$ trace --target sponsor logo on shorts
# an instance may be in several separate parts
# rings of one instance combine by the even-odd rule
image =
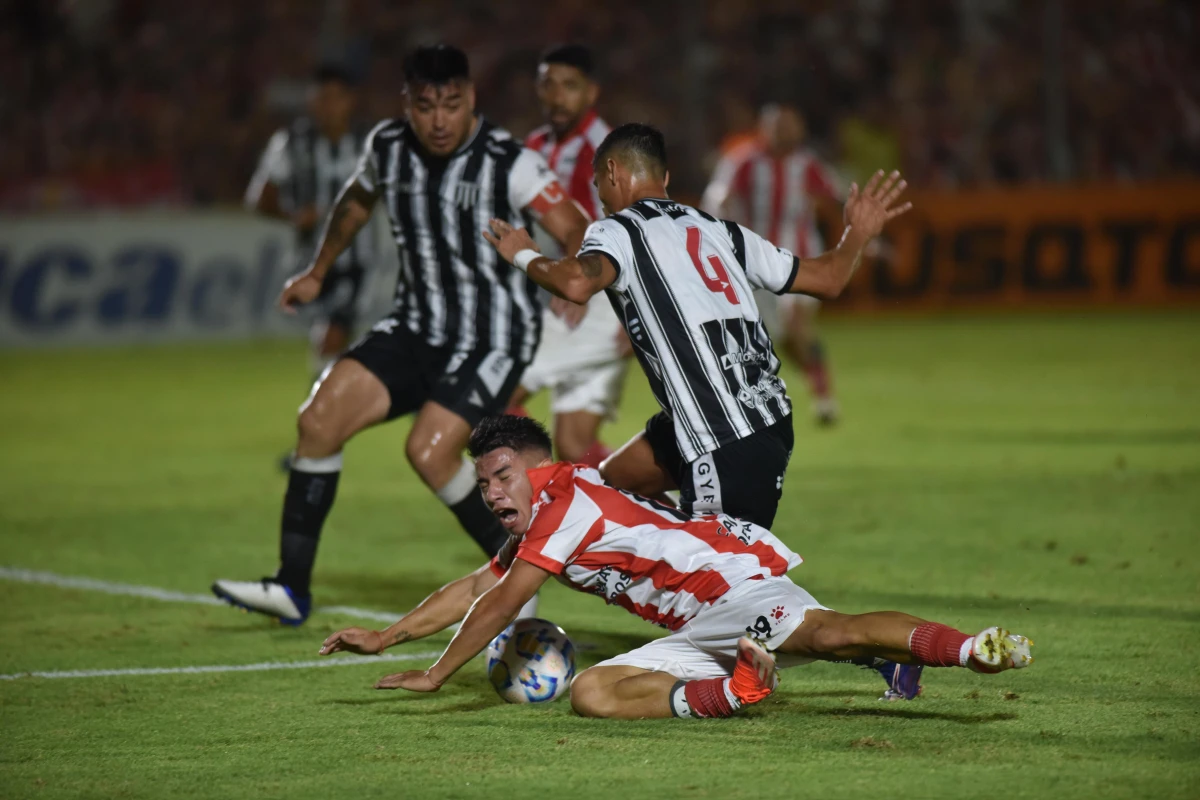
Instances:
[[[389,317],[381,320],[372,327],[372,331],[391,335],[400,324],[398,320]]]
[[[790,613],[782,606],[777,606],[771,611],[769,616],[777,622],[781,621],[789,617]]]
[[[770,620],[764,615],[758,616],[753,625],[746,628],[746,634],[756,641],[761,643],[767,641],[771,637],[773,632]]]

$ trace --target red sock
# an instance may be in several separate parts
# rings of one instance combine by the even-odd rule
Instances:
[[[818,398],[824,399],[831,396],[831,383],[823,348],[819,342],[813,344],[810,350],[810,354],[806,371],[813,395]]]
[[[725,693],[724,684],[727,678],[712,678],[689,681],[684,685],[684,695],[694,715],[702,718],[731,716],[735,710],[730,703]]]
[[[521,417],[530,417],[526,409],[523,405],[515,405],[517,406],[512,406],[506,409],[505,413],[509,415]]]
[[[594,468],[598,468],[600,464],[613,452],[598,440],[593,442],[578,462]]]
[[[964,643],[973,637],[940,623],[929,622],[916,627],[910,636],[909,644],[911,653],[924,665],[938,667],[953,667],[962,666],[960,655]]]

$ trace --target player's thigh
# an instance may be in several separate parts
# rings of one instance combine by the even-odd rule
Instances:
[[[605,481],[614,487],[649,497],[679,488],[675,477],[659,459],[646,431],[637,434],[602,463],[600,470]]]
[[[573,411],[565,413],[555,413],[554,418],[554,443],[558,459],[574,462],[579,462],[592,443],[596,441],[600,427],[604,420],[604,416],[587,411]]]
[[[461,468],[463,451],[467,444],[472,428],[471,424],[457,413],[446,408],[437,402],[429,401],[418,412],[406,442],[406,454],[409,461],[423,480],[436,490],[445,486]]]
[[[301,407],[298,422],[302,444],[306,440],[330,446],[339,446],[363,429],[386,419],[390,402],[387,389],[377,376],[356,360],[343,357],[326,370],[314,385],[312,392]]]

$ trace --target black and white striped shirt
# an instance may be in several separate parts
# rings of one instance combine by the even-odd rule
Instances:
[[[752,294],[757,287],[783,294],[791,286],[798,268],[797,258],[736,223],[720,220],[696,209],[667,200],[645,199],[589,227],[580,253],[602,252],[618,270],[617,278],[607,291],[640,359],[659,404],[673,419],[680,452],[688,463],[704,454],[770,426],[791,413],[791,403],[778,372],[780,365]]]
[[[335,142],[323,136],[309,117],[301,117],[273,136],[262,156],[247,195],[257,198],[265,181],[278,186],[281,206],[289,214],[311,205],[316,208],[319,222],[313,230],[297,237],[300,263],[307,263],[311,258],[325,218],[345,183],[355,174],[365,138],[361,131],[348,132]],[[372,231],[369,227],[359,234],[348,248],[340,255],[332,268],[334,272],[367,269],[376,262],[376,244]]]
[[[534,282],[502,260],[482,236],[491,218],[505,219],[517,226],[530,226],[532,219],[525,209],[556,178],[540,155],[524,147],[507,132],[481,117],[468,141],[446,159],[427,155],[404,120],[384,120],[369,134],[355,180],[364,188],[379,195],[385,204],[399,253],[400,271],[393,316],[433,346],[467,352],[481,348],[507,353],[525,364],[531,360],[540,336],[540,309]]]

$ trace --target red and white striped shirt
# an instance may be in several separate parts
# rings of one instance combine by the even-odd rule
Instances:
[[[593,169],[592,160],[596,150],[610,131],[610,127],[599,117],[594,109],[590,109],[564,137],[557,139],[549,125],[540,127],[529,134],[525,141],[525,146],[536,151],[542,155],[567,191],[568,196],[580,204],[592,220],[600,218],[601,206],[593,181]]]
[[[737,148],[722,158],[704,195],[703,209],[714,216],[727,216],[744,225],[778,246],[789,250],[801,258],[814,257],[824,249],[817,227],[815,200],[823,197],[836,199],[840,194],[836,175],[807,148],[800,148],[781,158],[775,158],[756,142]]]
[[[535,498],[531,523],[514,556],[549,571],[570,588],[597,595],[654,624],[675,631],[730,590],[746,581],[782,575],[803,561],[768,530],[748,522],[725,516],[687,518],[682,513],[604,484],[597,470],[563,462],[529,471]],[[493,572],[502,576],[507,568],[498,555],[492,562]]]

